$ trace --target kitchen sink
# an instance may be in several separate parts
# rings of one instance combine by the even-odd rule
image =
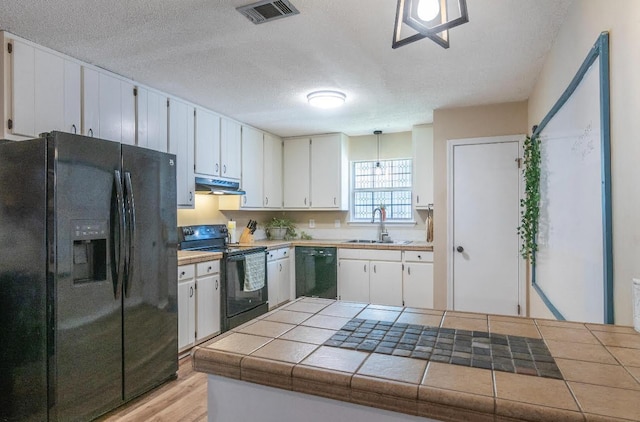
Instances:
[[[346,243],[367,244],[383,244],[402,245],[411,243],[411,241],[402,240],[396,241],[386,241],[382,242],[377,240],[357,239],[354,239],[350,240],[344,242]]]

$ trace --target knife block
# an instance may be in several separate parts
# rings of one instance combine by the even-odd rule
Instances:
[[[254,238],[249,229],[248,228],[244,228],[242,233],[240,236],[239,243],[241,244],[245,243],[249,244],[253,244],[254,242]]]

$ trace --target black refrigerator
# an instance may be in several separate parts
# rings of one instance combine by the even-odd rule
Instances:
[[[175,156],[129,145],[59,132],[51,132],[38,139],[16,142],[0,141],[0,399],[0,421],[87,421],[105,413],[175,376],[177,369],[177,255]]]

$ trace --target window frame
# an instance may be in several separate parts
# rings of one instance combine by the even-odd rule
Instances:
[[[404,224],[411,225],[415,224],[413,202],[414,176],[414,161],[413,157],[397,157],[399,158],[379,159],[352,160],[349,163],[350,182],[349,187],[349,224],[360,224],[371,223],[371,217],[356,219],[355,212],[355,198],[357,192],[385,192],[406,191],[408,194],[408,204],[403,203],[395,205],[409,206],[409,217],[400,219],[396,218],[390,218],[391,213],[388,211],[392,204],[385,204],[385,208],[387,208],[387,218],[384,223],[401,225]],[[360,189],[356,188],[356,163],[370,163],[375,166],[376,163],[398,162],[399,161],[409,161],[411,168],[408,174],[408,179],[409,187],[391,187]],[[372,214],[377,205],[372,204]]]

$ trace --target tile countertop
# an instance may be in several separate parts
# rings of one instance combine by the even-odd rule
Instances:
[[[270,386],[399,412],[447,421],[640,421],[640,335],[632,327],[599,325],[469,313],[380,306],[313,298],[301,298],[232,330],[193,350],[193,366],[198,371]],[[332,337],[352,318],[371,321],[387,321],[399,325],[438,327],[443,330],[477,334],[488,333],[492,337],[520,336],[547,349],[561,373],[558,379],[482,368],[382,353],[329,346]]]
[[[300,246],[309,246],[332,247],[358,249],[397,250],[426,251],[433,251],[432,244],[422,241],[416,241],[406,244],[366,244],[348,243],[344,240],[260,240],[250,244],[240,244],[240,246],[265,246],[269,250],[287,247]],[[195,251],[178,251],[178,265],[185,265],[212,260],[221,259],[223,254],[218,253]]]

